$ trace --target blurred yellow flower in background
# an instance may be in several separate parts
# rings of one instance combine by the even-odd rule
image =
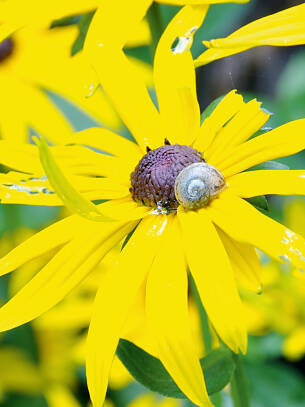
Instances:
[[[102,5],[103,7],[110,0],[67,0],[63,1],[59,0],[48,0],[40,4],[35,0],[27,0],[26,3],[22,0],[2,0],[0,3],[0,12],[2,23],[0,27],[0,42],[13,33],[25,26],[37,25],[47,27],[52,20],[59,19],[87,12],[93,11]],[[216,4],[229,2],[230,3],[246,3],[251,0],[158,0],[155,2],[173,5],[181,5]],[[141,9],[141,0],[133,0],[128,3],[130,8],[135,12],[137,8]],[[142,27],[140,32],[146,32],[146,29]],[[153,0],[149,0],[149,5],[153,3]]]
[[[1,138],[24,142],[28,140],[30,128],[43,135],[53,142],[60,143],[67,143],[71,138],[73,127],[50,98],[45,91],[51,91],[65,98],[89,115],[97,122],[107,127],[118,129],[122,124],[100,88],[90,98],[85,96],[86,90],[85,86],[90,70],[81,52],[71,58],[70,51],[71,47],[77,35],[77,28],[72,26],[49,29],[37,28],[27,28],[20,30],[0,45],[0,55],[2,47],[10,47],[10,52],[0,59],[1,108],[2,112],[0,123]],[[152,85],[151,71],[146,63],[131,58],[139,75],[145,80],[148,86]]]
[[[249,334],[262,335],[271,332],[276,332],[284,337],[283,346],[283,355],[289,359],[296,360],[302,357],[305,353],[305,343],[304,339],[305,327],[305,278],[303,273],[296,270],[294,273],[290,266],[285,265],[282,267],[277,263],[268,261],[262,268],[262,277],[263,295],[255,296],[248,292],[243,292],[242,296],[245,302],[246,308]],[[304,234],[305,230],[305,202],[300,200],[295,200],[285,205],[285,223],[294,230]]]

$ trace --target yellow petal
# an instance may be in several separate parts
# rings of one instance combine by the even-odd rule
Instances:
[[[271,194],[290,195],[305,195],[305,170],[259,170],[255,171],[250,171],[237,174],[227,179],[227,184],[230,189],[230,191],[239,196],[245,198],[256,196]]]
[[[98,207],[102,212],[104,214],[110,218],[121,220],[134,220],[139,219],[148,215],[153,212],[152,208],[137,203],[132,199],[130,195],[121,199],[113,200],[109,201],[102,204],[98,205]]]
[[[20,84],[19,89],[19,93],[21,93],[24,100],[23,107],[23,114],[27,124],[40,134],[44,135],[49,141],[56,142],[58,139],[63,140],[72,134],[73,129],[72,126],[59,110],[54,103],[52,103],[47,95],[43,91],[32,86],[25,86]]]
[[[144,17],[148,9],[152,2],[152,0],[134,0],[128,3],[124,0],[118,0],[115,2],[105,1],[101,2],[100,6],[95,15],[92,21],[88,32],[89,38],[88,37],[86,47],[93,47],[98,44],[111,45],[117,49],[122,49],[135,28],[141,21]]]
[[[123,250],[115,267],[109,270],[102,282],[96,298],[93,314],[89,330],[87,348],[87,378],[89,390],[94,407],[98,407],[102,405],[104,401],[108,383],[108,379],[113,359],[120,336],[129,311],[132,306],[136,296],[151,265],[160,244],[160,239],[166,227],[168,220],[164,214],[159,216],[151,216],[143,220],[138,227]]]
[[[65,0],[64,2],[59,0],[48,1],[40,4],[38,4],[36,0],[27,0],[26,4],[23,0],[11,0],[9,1],[1,2],[1,21],[5,23],[0,26],[0,42],[15,31],[27,24],[39,23],[42,26],[47,26],[52,20],[75,14],[86,12],[91,10],[98,6],[99,2],[95,0]]]
[[[30,321],[37,317],[55,305],[86,277],[86,276],[101,260],[110,249],[136,226],[134,222],[128,223],[108,223],[102,225],[91,221],[87,228],[83,228],[74,239],[58,252],[46,266],[10,300],[0,309],[0,331],[5,331]]]
[[[294,154],[304,149],[305,145],[304,137],[305,125],[305,119],[300,119],[285,124],[277,128],[244,143],[231,150],[229,155],[225,159],[219,160],[218,159],[210,160],[210,164],[214,165],[222,172],[225,177],[228,177],[256,165],[266,161]]]
[[[26,357],[27,355],[16,348],[7,346],[2,343],[0,351],[0,357],[1,361],[0,368],[0,373],[1,389],[3,388],[7,392],[32,394],[36,394],[40,393],[43,387],[43,379],[38,366],[32,362]]]
[[[128,48],[139,47],[139,46],[148,45],[151,43],[151,34],[149,26],[148,21],[144,20],[142,20],[134,29],[132,33],[131,32],[131,37],[129,37],[127,43],[124,45]]]
[[[305,4],[301,5],[289,8],[285,10],[254,21],[236,31],[232,34],[225,38],[208,41],[204,41],[204,45],[210,48],[199,56],[195,62],[196,66],[200,66],[221,58],[241,52],[253,47],[262,45],[285,46],[305,44]]]
[[[211,406],[206,389],[203,375],[199,361],[199,356],[196,352],[191,332],[188,310],[188,285],[187,272],[177,220],[175,219],[163,235],[163,243],[154,261],[148,277],[146,291],[146,302],[147,322],[153,338],[156,342],[159,356],[161,361],[180,389],[194,404],[202,406]]]
[[[259,260],[256,252],[254,248],[250,245],[246,243],[240,242],[230,238],[227,234],[222,231],[221,229],[217,228],[218,233],[227,252],[228,256],[231,261],[235,275],[238,281],[247,289],[251,290],[255,292],[261,292],[262,288],[261,275],[261,268]]]
[[[1,164],[6,166],[17,170],[21,172],[36,173],[42,175],[42,168],[41,164],[39,160],[37,148],[34,145],[14,143],[10,141],[4,140],[0,140],[0,160]]]
[[[226,95],[224,97],[216,107],[211,114],[211,115],[204,120],[200,128],[200,132],[198,137],[195,141],[193,147],[199,151],[205,152],[209,148],[217,134],[228,121],[242,108],[245,104],[241,95],[236,94],[236,90],[232,90]]]
[[[154,78],[160,113],[163,126],[163,136],[173,143],[188,144],[196,138],[198,134],[200,125],[200,114],[199,105],[197,99],[195,71],[192,56],[190,50],[193,40],[193,36],[202,23],[208,10],[208,6],[189,6],[183,8],[173,19],[168,25],[159,42],[156,51],[154,62]],[[177,45],[173,48],[174,40],[178,41]]]
[[[9,60],[8,72],[4,72],[1,79],[2,98],[3,114],[6,114],[4,121],[14,122],[17,115],[17,122],[23,122],[23,126],[30,127],[39,133],[44,135],[53,141],[62,140],[72,132],[72,127],[68,121],[63,115],[55,104],[51,102],[48,96],[41,90],[37,88],[36,84],[32,84],[30,80],[22,78],[24,74],[19,66],[19,61],[23,56],[20,50],[21,55]],[[21,139],[18,135],[11,137],[20,142],[25,142],[26,138]],[[17,42],[17,47],[22,46]]]
[[[286,357],[290,360],[297,360],[301,358],[304,354],[305,352],[305,326],[303,325],[302,325],[297,328],[286,338],[285,339],[283,345],[283,352]]]
[[[95,152],[83,146],[55,146],[50,148],[56,160],[58,160],[65,171],[67,170],[69,174],[97,176],[104,176],[116,179],[120,182],[129,182],[130,173],[134,170],[134,166],[128,166],[128,162],[119,158]],[[17,171],[34,174],[37,178],[45,174],[39,159],[39,152],[36,146],[28,144],[23,144],[5,140],[0,140],[0,163],[10,168],[16,169]]]
[[[118,180],[119,183],[125,182],[129,183],[130,175],[134,168],[134,166],[122,159],[93,151],[89,148],[81,146],[55,146],[50,148],[56,160],[61,163],[62,168],[71,174],[95,176],[99,177],[104,176]]]
[[[6,102],[1,104],[1,108],[0,129],[1,138],[5,140],[13,140],[19,143],[26,140],[28,135],[28,131],[26,123],[23,118],[20,114],[16,114],[16,106],[6,98],[5,98]],[[2,90],[2,95],[5,97],[5,91],[3,91],[2,81],[0,81],[0,86]]]
[[[212,323],[222,340],[236,353],[240,348],[242,352],[246,352],[247,344],[247,334],[243,307],[237,289],[231,264],[224,247],[213,225],[207,215],[205,209],[198,212],[192,211],[185,211],[179,207],[178,210],[178,216],[182,229],[187,261],[199,292],[202,303]]]
[[[63,201],[57,196],[48,181],[46,177],[37,177],[12,171],[6,174],[0,174],[0,198],[2,203],[33,205],[55,206],[59,206],[63,205]],[[112,199],[124,197],[129,194],[129,189],[128,185],[120,185],[118,181],[105,178],[101,178],[81,176],[70,176],[69,178],[74,187],[88,200]]]
[[[49,407],[56,407],[60,406],[71,407],[81,407],[81,405],[75,397],[70,389],[66,386],[58,384],[51,384],[53,385],[46,386],[45,396]]]
[[[301,269],[305,268],[305,239],[272,219],[264,215],[247,202],[242,199],[232,195],[228,192],[223,192],[219,198],[212,201],[207,210],[213,221],[215,223],[230,236],[237,241],[248,243],[260,249],[270,256],[281,262],[290,262],[295,266]]]
[[[131,162],[135,167],[142,156],[141,151],[137,145],[129,140],[114,133],[109,130],[102,128],[89,128],[89,129],[76,133],[71,137],[71,143],[81,144],[95,148],[102,151],[107,152],[117,157],[120,157]]]
[[[305,230],[305,218],[304,203],[303,199],[292,199],[294,200],[289,200],[286,204],[284,208],[284,219],[286,224],[295,231],[300,234],[302,234]]]
[[[16,269],[29,261],[46,253],[51,250],[68,242],[89,222],[75,215],[66,218],[55,223],[30,237],[11,251],[6,255],[0,259],[0,275],[8,273]]]
[[[126,368],[116,355],[113,361],[113,362],[109,379],[109,383],[110,387],[114,390],[118,390],[124,388],[130,383],[134,380]],[[104,405],[105,407],[105,402]]]
[[[226,158],[230,153],[233,148],[246,141],[262,127],[266,123],[270,116],[270,114],[268,114],[261,109],[261,102],[257,102],[255,98],[242,107],[232,119],[228,122],[224,128],[219,131],[209,149],[203,154],[207,160],[215,160],[219,161]]]
[[[156,148],[163,143],[159,122],[159,115],[147,91],[145,84],[138,75],[138,71],[130,62],[122,51],[126,36],[143,17],[151,2],[147,0],[138,0],[131,5],[125,1],[118,2],[104,2],[102,7],[97,10],[90,25],[85,44],[84,50],[97,73],[103,89],[110,99],[122,119],[125,123],[144,152],[147,145],[151,148]],[[116,20],[112,18],[115,12]]]
[[[93,304],[93,297],[83,298],[80,296],[74,299],[70,299],[70,296],[52,309],[38,318],[35,322],[35,327],[39,329],[59,330],[76,329],[80,329],[87,328],[90,322],[92,312]]]
[[[9,61],[14,70],[14,75],[23,78],[22,83],[24,87],[24,78],[29,85],[31,89],[39,88],[54,92],[76,104],[78,108],[85,110],[85,114],[93,115],[94,120],[98,120],[109,128],[119,128],[122,124],[100,88],[91,98],[84,97],[84,87],[87,81],[92,75],[92,69],[88,64],[81,51],[71,58],[71,48],[79,32],[76,25],[69,26],[51,29],[42,29],[36,26],[26,27],[14,34],[14,39],[18,53],[15,56],[15,60],[10,59]],[[58,131],[51,135],[53,140],[60,144],[64,141],[62,132]],[[31,118],[35,119],[34,111],[39,110],[39,106],[36,106],[30,103],[32,111]],[[40,123],[42,119],[37,118]],[[51,107],[55,111],[55,106]],[[26,99],[25,94],[22,98]]]

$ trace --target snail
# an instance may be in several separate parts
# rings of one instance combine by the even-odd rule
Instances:
[[[197,209],[204,206],[215,196],[225,188],[225,181],[223,176],[218,169],[204,162],[197,162],[199,163],[194,163],[184,168],[178,175],[176,179],[174,188],[177,201],[184,207],[188,209]]]

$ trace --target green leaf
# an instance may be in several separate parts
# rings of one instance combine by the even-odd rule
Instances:
[[[201,115],[201,125],[205,119],[210,116],[213,111],[216,107],[221,101],[224,97],[226,95],[223,95],[217,98],[208,105],[204,110]]]
[[[95,11],[92,11],[82,16],[78,23],[79,33],[79,34],[74,43],[71,50],[71,55],[73,56],[74,55],[83,49],[84,44],[89,27],[89,26],[94,15]]]
[[[249,384],[252,404],[253,406],[274,407],[304,407],[305,394],[304,377],[299,372],[288,365],[281,362],[256,363],[249,363],[245,364],[246,372]]]
[[[51,24],[50,28],[63,27],[67,26],[72,25],[78,24],[82,17],[82,15],[72,15],[74,16],[69,16],[62,18],[54,20]]]
[[[186,396],[182,393],[164,367],[160,360],[147,353],[143,350],[127,340],[121,339],[117,349],[117,354],[119,358],[136,380],[149,389],[169,397],[180,398],[186,398]],[[200,360],[201,365],[204,375],[208,393],[209,395],[219,392],[229,383],[233,373],[234,365],[230,350],[223,348],[216,349]]]
[[[266,161],[266,162],[259,164],[248,169],[245,171],[262,170],[289,170],[290,168],[289,166],[280,162],[276,161]]]
[[[259,209],[262,209],[268,212],[269,208],[268,202],[265,196],[257,196],[253,197],[244,199],[254,206]]]
[[[304,49],[300,49],[299,52],[293,54],[283,69],[280,75],[276,85],[276,91],[277,95],[276,99],[280,100],[280,102],[285,102],[285,104],[294,104],[293,102],[295,99],[304,98],[305,94],[305,79],[304,74],[305,54]]]
[[[84,44],[85,40],[85,36],[80,32],[78,36],[72,46],[71,51],[71,56],[73,56],[83,49]]]
[[[268,126],[265,126],[263,127],[252,135],[249,139],[250,140],[257,137],[258,136],[265,134],[272,130],[273,130],[273,128]],[[261,110],[271,115],[273,115],[273,113],[269,112],[267,109],[261,108]]]
[[[259,362],[266,362],[268,363],[273,360],[278,359],[282,356],[282,351],[283,347],[284,337],[274,332],[269,332],[271,333],[261,336],[248,336],[248,345],[247,360],[257,364]]]
[[[39,140],[36,136],[34,140],[38,146],[42,165],[45,171],[47,178],[54,190],[69,210],[87,219],[95,221],[109,221],[114,220],[103,215],[93,203],[85,198],[75,189],[62,172],[55,160],[45,139],[43,137]]]

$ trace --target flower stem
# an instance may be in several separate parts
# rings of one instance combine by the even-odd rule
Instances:
[[[231,394],[233,401],[234,407],[250,407],[249,398],[246,379],[244,368],[240,355],[232,353],[235,364],[235,370],[231,382]]]
[[[163,26],[162,17],[159,4],[158,4],[154,2],[149,9],[147,14],[147,18],[149,25],[152,39],[151,40],[151,54],[152,62],[153,62],[155,51],[158,43],[163,31]]]

